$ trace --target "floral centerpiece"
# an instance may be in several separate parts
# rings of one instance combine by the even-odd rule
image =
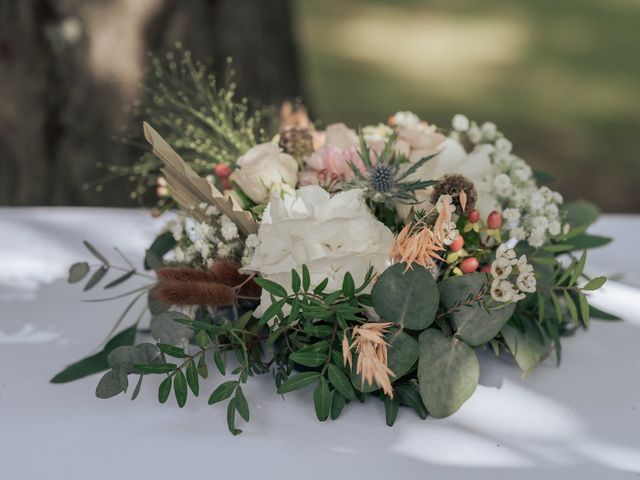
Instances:
[[[561,195],[544,185],[549,179],[517,156],[510,141],[491,123],[478,124],[456,114],[449,128],[438,128],[410,112],[397,112],[386,122],[354,130],[341,123],[317,129],[300,106],[284,105],[277,134],[268,136],[227,89],[205,98],[209,109],[185,110],[180,118],[187,140],[177,142],[179,153],[146,122],[145,136],[159,162],[155,168],[139,168],[145,185],[156,184],[162,211],[179,207],[145,255],[145,268],[151,272],[152,284],[125,293],[133,298],[113,332],[138,301],[147,301],[151,337],[139,331],[139,321],[110,337],[102,351],[63,370],[52,382],[65,382],[106,369],[96,389],[97,396],[104,399],[128,391],[131,376],[139,377],[132,396],[137,397],[143,378],[159,376],[158,399],[164,404],[172,393],[181,408],[190,396],[201,395],[200,380],[211,375],[232,375],[209,394],[209,404],[228,401],[228,430],[237,435],[237,414],[247,422],[251,414],[242,387],[255,375],[273,374],[275,394],[311,387],[318,420],[337,419],[343,410],[372,396],[382,400],[387,425],[393,424],[403,404],[420,416],[446,417],[457,411],[477,388],[480,366],[475,350],[489,348],[497,355],[511,355],[526,376],[552,352],[560,363],[562,337],[588,326],[590,318],[612,318],[588,304],[588,294],[605,284],[604,277],[590,277],[585,271],[586,251],[610,240],[585,233],[598,211],[586,202],[564,203]],[[99,264],[80,262],[71,267],[68,280],[74,284],[88,277],[84,290],[95,288],[113,270],[125,271],[103,287],[109,289],[137,275],[149,276],[124,259],[126,266],[115,265],[89,242],[84,242]],[[195,82],[208,81],[205,73],[190,66]],[[212,152],[217,161],[204,162]]]

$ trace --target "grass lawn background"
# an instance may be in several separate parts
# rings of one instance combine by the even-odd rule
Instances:
[[[457,0],[418,1],[414,0],[294,0],[296,32],[305,87],[305,100],[310,106],[313,116],[324,124],[342,120],[352,126],[381,121],[397,110],[409,109],[436,125],[448,125],[454,113],[463,113],[480,122],[491,119],[514,143],[516,152],[534,166],[557,177],[553,186],[569,199],[586,198],[599,204],[607,212],[640,212],[640,1],[636,0]]]

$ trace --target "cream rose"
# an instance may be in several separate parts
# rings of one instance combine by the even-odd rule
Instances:
[[[325,291],[334,291],[341,288],[345,273],[350,272],[356,284],[361,284],[370,266],[380,273],[386,268],[393,239],[393,233],[374,217],[366,205],[361,190],[345,191],[332,196],[319,186],[312,185],[300,188],[294,195],[273,195],[263,217],[263,221],[258,233],[258,244],[250,261],[245,270],[259,272],[263,277],[276,282],[290,290],[292,268],[301,273],[303,264],[309,268],[312,288],[327,278],[329,281]],[[255,315],[261,315],[271,302],[268,293],[263,292],[261,303]]]
[[[296,188],[298,165],[293,157],[282,152],[277,145],[270,143],[263,143],[252,148],[238,159],[237,164],[239,168],[230,177],[250,199],[256,203],[263,203],[269,198],[270,190],[283,184]]]

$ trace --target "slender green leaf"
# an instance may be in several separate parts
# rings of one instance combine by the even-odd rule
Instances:
[[[147,374],[157,374],[170,373],[176,370],[177,366],[175,363],[160,363],[156,364],[135,364],[134,367],[136,371]]]
[[[355,284],[352,276],[350,272],[346,272],[343,279],[342,288],[342,292],[345,297],[350,297],[354,295],[355,291]]]
[[[288,295],[286,289],[279,284],[273,281],[260,277],[253,278],[256,283],[269,293],[277,297],[287,297]]]
[[[291,272],[292,280],[292,291],[297,294],[300,290],[301,284],[301,280],[300,276],[296,270],[292,268]]]
[[[585,327],[589,327],[589,319],[590,313],[589,315],[590,308],[586,297],[581,291],[578,295],[580,310],[582,321]]]
[[[121,284],[130,278],[136,273],[135,270],[130,270],[132,271],[127,272],[121,276],[108,283],[108,284],[104,286],[104,289],[109,289]]]
[[[342,412],[345,405],[346,401],[345,397],[336,390],[335,389],[332,393],[331,413],[330,417],[332,420],[336,420]]]
[[[162,343],[158,343],[157,346],[162,352],[173,357],[178,358],[186,358],[187,354],[185,353],[183,348],[174,346],[169,344]]]
[[[166,377],[161,383],[158,390],[158,399],[161,404],[164,404],[167,400],[171,391],[172,385],[172,381],[171,377]]]
[[[570,294],[565,289],[564,294],[565,302],[569,311],[571,319],[577,324],[578,322],[578,315],[577,311],[576,306]]]
[[[283,394],[299,389],[303,388],[318,380],[320,374],[317,372],[303,372],[295,375],[286,380],[278,389],[278,394]]]
[[[336,390],[338,390],[346,399],[353,400],[355,399],[355,395],[353,387],[349,379],[337,366],[333,364],[329,364],[327,372],[329,380]]]
[[[326,353],[315,352],[309,351],[311,352],[298,352],[292,353],[289,357],[293,362],[309,367],[316,367],[322,365],[326,361],[327,357]]]
[[[398,414],[400,403],[398,395],[392,399],[385,395],[383,400],[385,409],[385,414],[386,424],[391,427],[395,422]]]
[[[83,239],[83,243],[88,250],[105,266],[109,266],[109,261],[89,242]]]
[[[186,372],[186,377],[187,383],[194,396],[198,397],[199,393],[199,379],[198,370],[196,366],[195,362],[191,361],[187,367]]]
[[[324,377],[320,377],[320,381],[314,391],[313,398],[316,415],[319,421],[325,421],[329,416],[331,408],[331,396],[328,384]]]
[[[187,382],[184,374],[182,371],[178,370],[174,376],[173,384],[175,397],[178,405],[181,409],[186,404],[187,394]]]
[[[241,430],[236,428],[235,425],[236,399],[234,398],[229,401],[227,408],[227,422],[229,431],[235,436],[241,433]]]
[[[99,283],[109,270],[109,266],[103,265],[98,268],[90,278],[83,289],[84,292],[89,290]]]
[[[305,292],[309,291],[310,285],[310,273],[308,268],[307,265],[303,264],[302,267],[302,287]]]
[[[224,361],[220,352],[217,348],[214,352],[214,362],[216,366],[219,371],[224,377],[225,373],[225,366]]]
[[[89,357],[83,359],[67,367],[51,379],[51,383],[64,383],[79,379],[95,373],[109,369],[108,356],[112,351],[118,347],[126,345],[133,345],[135,341],[137,325],[133,325],[114,336],[105,346],[102,351]]]
[[[235,407],[238,412],[242,418],[246,421],[250,421],[250,412],[248,403],[241,387],[237,387],[235,395]]]
[[[232,380],[234,381],[227,381],[219,385],[213,392],[208,400],[208,404],[211,405],[226,399],[231,396],[238,385],[238,381]]]
[[[602,276],[591,279],[583,288],[582,286],[582,290],[592,291],[597,290],[603,286],[606,282],[607,278],[603,276]]]

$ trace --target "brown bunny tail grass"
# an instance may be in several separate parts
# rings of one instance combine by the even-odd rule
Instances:
[[[182,282],[170,281],[168,282],[161,282],[153,291],[156,298],[163,303],[170,305],[188,306],[195,305],[210,305],[219,306],[230,305],[234,303],[236,299],[236,295],[233,289],[226,285],[220,283],[206,282]]]
[[[231,259],[221,258],[223,259],[216,259],[210,266],[209,270],[215,280],[229,286],[236,286],[242,283],[246,280],[247,276],[239,272],[240,265]]]
[[[206,270],[189,267],[176,266],[178,267],[164,267],[156,271],[158,279],[161,283],[168,282],[182,282],[186,283],[199,282],[215,282],[217,279],[212,273]]]
[[[241,296],[246,297],[259,298],[261,293],[261,287],[252,280],[247,281],[248,276],[239,272],[240,265],[232,260],[228,259],[216,259],[210,267],[210,271],[211,273],[217,281],[232,287],[237,287],[238,285],[242,285],[238,293]]]

